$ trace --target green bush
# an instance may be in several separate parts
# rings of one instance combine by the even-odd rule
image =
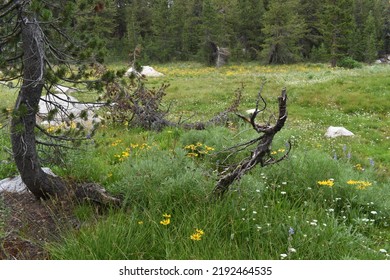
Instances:
[[[337,64],[337,66],[344,68],[350,69],[361,68],[362,68],[362,64],[359,62],[350,57],[343,57]]]

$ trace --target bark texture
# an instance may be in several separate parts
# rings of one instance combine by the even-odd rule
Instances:
[[[35,19],[31,19],[24,17],[21,25],[22,31],[22,41],[24,70],[22,86],[19,92],[13,112],[11,124],[11,141],[15,162],[23,181],[36,198],[46,198],[60,194],[65,192],[65,184],[62,179],[46,174],[42,169],[40,164],[36,147],[35,129],[36,123],[36,115],[40,98],[44,84],[45,64],[43,33]]]

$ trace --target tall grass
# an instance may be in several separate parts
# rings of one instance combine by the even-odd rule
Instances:
[[[64,259],[281,259],[382,259],[387,257],[378,250],[388,248],[389,195],[388,182],[376,182],[375,172],[368,170],[362,172],[346,161],[333,159],[327,152],[302,146],[296,148],[289,159],[277,165],[261,169],[257,168],[234,186],[228,196],[219,201],[212,198],[211,193],[216,181],[216,169],[215,156],[222,157],[214,152],[200,158],[189,156],[185,145],[209,140],[208,145],[222,149],[235,141],[236,133],[226,128],[211,128],[199,133],[192,131],[178,131],[177,142],[168,140],[173,131],[167,130],[159,134],[149,133],[147,141],[148,149],[135,152],[120,164],[113,164],[117,178],[108,186],[111,192],[124,194],[125,205],[121,211],[112,211],[109,215],[102,217],[93,225],[82,226],[80,231],[69,233],[62,242],[49,247],[53,258]],[[364,181],[373,184],[364,190],[348,184],[349,180]],[[320,186],[318,181],[334,179],[334,187]],[[204,231],[200,241],[190,239],[197,229]],[[170,223],[166,225],[160,223],[166,220],[163,214],[170,214]],[[161,135],[170,144],[164,143]],[[78,162],[81,170],[84,163]],[[91,158],[83,158],[89,163]],[[122,151],[126,144],[117,150]],[[117,145],[109,149],[118,149]]]

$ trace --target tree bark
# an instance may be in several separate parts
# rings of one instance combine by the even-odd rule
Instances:
[[[38,106],[44,83],[45,66],[44,45],[44,40],[42,31],[36,20],[25,17],[21,25],[22,31],[22,47],[24,52],[23,57],[24,69],[22,86],[19,92],[13,113],[11,124],[11,140],[14,159],[19,172],[23,181],[36,198],[47,198],[60,195],[59,194],[65,193],[65,184],[62,179],[46,174],[42,169],[40,164],[36,147],[35,129],[36,123],[36,114],[39,108]]]

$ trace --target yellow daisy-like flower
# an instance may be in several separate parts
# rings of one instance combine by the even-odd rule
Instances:
[[[168,218],[169,219],[165,219],[161,221],[160,220],[160,224],[166,226],[170,224],[170,219]]]
[[[191,235],[190,238],[192,240],[196,241],[200,241],[202,237],[203,236],[197,233],[195,233]]]
[[[359,190],[363,190],[372,185],[373,184],[367,181],[360,181],[354,180],[350,180],[346,182],[348,183],[346,184],[351,185],[356,185],[356,188]]]
[[[201,240],[203,235],[204,235],[204,231],[200,229],[196,229],[195,232],[196,233],[193,233],[190,237],[190,239],[195,241],[199,241]]]
[[[171,218],[171,215],[166,213],[165,212],[162,216],[167,219],[167,218]]]
[[[334,183],[334,181],[330,179],[329,180],[319,181],[318,180],[317,184],[323,186],[333,187]]]

